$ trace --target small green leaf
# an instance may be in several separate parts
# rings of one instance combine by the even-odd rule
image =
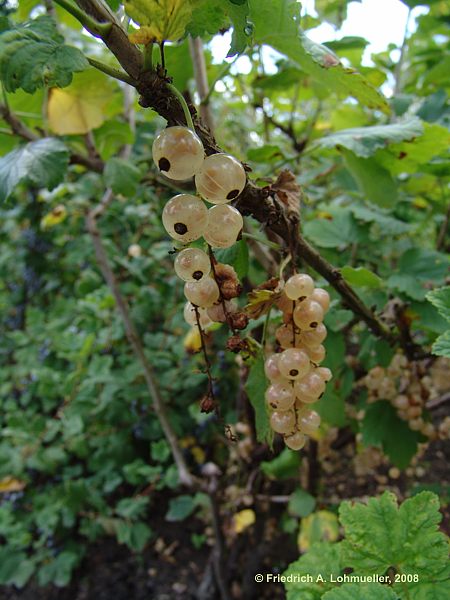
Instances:
[[[109,187],[111,187],[114,193],[129,197],[133,196],[136,192],[139,181],[141,175],[139,169],[128,161],[120,158],[113,157],[106,162],[104,173],[105,184]]]
[[[215,251],[215,256],[219,262],[231,265],[235,270],[240,280],[241,280],[247,275],[249,266],[249,257],[248,246],[245,240],[240,240],[229,248],[218,250]]]
[[[377,288],[382,285],[382,280],[374,273],[368,269],[364,267],[359,267],[355,268],[348,266],[346,266],[341,269],[341,272],[344,278],[350,285],[360,287],[364,287]]]
[[[6,200],[18,184],[25,181],[41,188],[53,189],[62,181],[68,165],[69,157],[68,149],[61,141],[54,138],[44,138],[37,141],[30,142],[19,147],[0,159],[0,201]]]
[[[300,488],[298,488],[291,496],[288,505],[288,510],[289,514],[300,517],[305,517],[312,513],[316,505],[316,501],[314,497],[306,491]]]
[[[169,509],[166,515],[166,520],[171,522],[182,521],[193,513],[197,506],[195,500],[194,496],[185,495],[181,495],[177,497],[170,500],[169,505]]]
[[[274,159],[279,159],[284,157],[283,153],[277,145],[268,144],[258,148],[259,147],[253,148],[248,150],[247,155],[248,160],[261,163],[270,162]]]
[[[31,94],[43,86],[54,87],[65,87],[71,83],[73,72],[84,71],[89,65],[88,61],[79,49],[64,44],[64,38],[58,33],[55,22],[49,16],[40,16],[34,20],[21,24],[10,30],[3,32],[0,36],[0,77],[3,81],[6,91],[13,92],[20,88]]]
[[[357,156],[348,149],[341,148],[341,152],[344,158],[345,163],[356,183],[360,191],[369,202],[383,208],[391,208],[395,205],[398,196],[396,183],[389,172],[383,167],[373,158],[362,158]]]
[[[139,517],[146,509],[148,505],[150,500],[148,496],[135,496],[137,497],[125,498],[121,499],[118,503],[115,510],[118,515],[126,519],[131,519]]]
[[[448,321],[450,321],[450,285],[430,291],[425,297],[437,308],[439,313]]]
[[[358,229],[356,223],[350,210],[344,209],[336,209],[331,212],[330,218],[315,219],[307,222],[304,227],[305,235],[318,245],[327,248],[334,248],[345,247],[358,240]]]
[[[261,471],[271,478],[276,479],[285,479],[299,476],[298,475],[301,459],[300,454],[285,447],[282,452],[277,457],[270,461],[263,461],[261,464]]]
[[[264,369],[264,357],[261,352],[251,366],[245,388],[247,394],[250,402],[255,412],[255,424],[257,437],[257,441],[264,442],[271,439],[271,431],[265,397],[265,393],[267,386],[267,381]]]
[[[450,329],[437,338],[433,344],[432,349],[433,354],[450,358]]]

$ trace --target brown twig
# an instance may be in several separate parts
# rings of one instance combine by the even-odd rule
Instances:
[[[112,192],[109,188],[105,193],[100,203],[89,212],[86,219],[87,228],[92,240],[99,268],[116,301],[117,308],[122,318],[127,338],[134,353],[141,365],[146,383],[152,400],[154,411],[158,418],[167,441],[170,447],[174,461],[177,467],[180,483],[190,487],[194,487],[195,481],[188,468],[167,415],[165,406],[157,384],[157,380],[150,363],[145,355],[141,340],[131,319],[127,302],[121,292],[116,278],[111,267],[97,224],[97,220],[105,211],[114,198]]]

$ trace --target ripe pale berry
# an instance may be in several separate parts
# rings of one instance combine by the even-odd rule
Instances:
[[[298,414],[299,418],[298,426],[300,431],[303,433],[310,434],[314,433],[320,425],[321,420],[320,416],[317,412],[310,410],[306,409],[302,409]]]
[[[242,164],[230,155],[219,153],[207,157],[195,177],[195,181],[197,189],[200,195],[208,201],[214,204],[220,204],[227,203],[238,197],[244,188],[246,183],[246,175]]]
[[[297,300],[306,298],[312,294],[314,289],[314,281],[309,275],[305,274],[295,274],[289,278],[286,282],[285,286],[284,291],[287,297],[292,300]]]
[[[297,431],[290,435],[284,435],[284,439],[286,446],[293,450],[299,450],[303,448],[305,444],[307,439],[305,435],[299,431]]]
[[[152,149],[153,159],[160,171],[170,179],[175,180],[185,180],[195,175],[202,166],[204,159],[204,150],[203,145],[199,137],[192,131],[186,127],[174,126],[166,129],[160,133],[154,141]]]
[[[278,366],[280,371],[283,376],[289,379],[298,379],[303,377],[310,370],[310,361],[306,352],[300,349],[295,348],[291,348],[283,351],[280,355]]]
[[[332,373],[330,369],[325,367],[318,367],[314,369],[315,374],[316,373],[326,382],[330,381],[332,378]]]
[[[306,350],[308,354],[311,361],[316,364],[319,364],[324,360],[326,353],[325,349],[323,345],[320,345],[315,348],[306,348]]]
[[[207,225],[208,217],[208,209],[202,200],[198,197],[187,194],[179,194],[167,202],[163,210],[162,219],[164,227],[171,237],[182,242],[187,243],[195,240],[204,234]]]
[[[198,281],[209,274],[210,270],[210,260],[207,254],[199,248],[187,248],[180,251],[177,255],[174,264],[175,271],[178,276],[185,281]]]
[[[305,375],[301,380],[295,382],[295,390],[296,396],[306,403],[310,403],[315,401],[322,395],[325,390],[325,382],[322,377],[318,374],[314,370]]]
[[[220,302],[215,303],[214,305],[207,309],[208,314],[211,320],[215,322],[223,323],[227,321],[227,315],[229,316],[235,314],[238,310],[238,306],[235,300],[234,299],[230,300],[225,300],[224,303]],[[225,311],[223,305],[225,303]]]
[[[184,288],[184,292],[187,299],[193,304],[200,307],[208,308],[218,301],[219,297],[219,290],[217,284],[212,278],[206,277],[200,281],[186,282]]]
[[[295,324],[302,330],[311,330],[316,329],[323,319],[324,313],[321,305],[317,302],[308,298],[298,304],[294,310],[293,317]]]
[[[183,313],[185,321],[192,326],[197,325],[197,321],[194,307],[191,302],[186,302]],[[198,308],[199,319],[201,327],[205,327],[211,324],[212,321],[204,308]]]
[[[315,348],[321,344],[325,339],[327,335],[327,329],[323,323],[319,323],[315,329],[307,331],[302,331],[299,336],[300,343],[308,348]]]
[[[223,204],[211,207],[208,211],[208,217],[206,229],[203,234],[208,244],[215,248],[226,248],[231,246],[236,242],[237,238],[243,227],[243,219],[241,213],[233,207],[227,204]]]
[[[270,423],[273,430],[278,433],[289,433],[293,431],[295,427],[295,414],[293,410],[287,411],[275,411],[271,414],[270,419]]]
[[[269,407],[272,409],[280,411],[287,411],[292,407],[295,401],[295,396],[293,386],[287,381],[281,381],[283,380],[272,383],[267,389],[265,395],[266,401]]]
[[[280,354],[272,354],[266,359],[264,367],[265,369],[265,373],[268,379],[273,382],[283,377],[280,372],[278,364]]]
[[[313,292],[310,297],[313,300],[317,302],[321,305],[325,314],[328,310],[330,305],[330,297],[327,291],[321,288],[315,288]]]

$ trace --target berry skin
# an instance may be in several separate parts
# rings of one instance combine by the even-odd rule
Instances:
[[[195,177],[195,181],[197,189],[200,195],[209,202],[216,204],[222,204],[227,203],[238,197],[244,188],[246,183],[246,175],[242,164],[230,155],[219,153],[207,157],[204,161],[201,168]]]
[[[293,410],[288,411],[275,411],[271,414],[270,419],[270,423],[272,428],[275,432],[283,434],[292,432],[295,427],[295,414]]]
[[[308,298],[296,306],[293,315],[294,323],[302,330],[315,330],[322,321],[324,316],[324,312],[321,305],[317,302]]]
[[[302,331],[299,336],[299,342],[307,348],[317,348],[325,339],[327,335],[327,329],[323,323],[319,323],[315,329],[308,331]]]
[[[283,325],[278,327],[275,333],[276,339],[280,345],[283,349],[292,348],[294,347],[294,337],[293,332],[292,325]],[[297,332],[296,334],[296,340],[297,338]]]
[[[297,431],[290,435],[284,435],[284,439],[286,446],[293,450],[299,450],[303,448],[305,444],[307,439],[305,435],[299,431]]]
[[[196,315],[194,307],[190,301],[185,304],[183,315],[185,320],[188,324],[192,326],[197,325]],[[211,320],[209,316],[204,308],[198,308],[199,315],[199,319],[201,327],[205,327],[211,324]]]
[[[319,364],[324,360],[326,353],[325,349],[323,345],[321,345],[316,348],[312,349],[307,348],[306,350],[308,354],[311,361],[316,364]]]
[[[176,126],[166,128],[160,133],[154,141],[152,149],[153,159],[160,171],[170,179],[179,181],[188,179],[194,176],[201,168],[204,160],[204,150],[203,145],[199,137],[192,131],[186,127]]]
[[[268,387],[265,394],[266,402],[271,409],[281,411],[288,411],[294,404],[295,400],[294,389],[285,379],[274,383]]]
[[[310,368],[310,361],[308,356],[305,351],[296,348],[292,348],[283,351],[280,355],[279,362],[279,370],[283,376],[289,379],[299,379],[306,375]]]
[[[314,402],[322,395],[325,390],[325,382],[321,376],[314,371],[312,371],[300,380],[295,382],[295,390],[296,396],[302,400],[302,402],[309,403]]]
[[[328,311],[330,304],[330,297],[327,291],[321,288],[315,288],[313,292],[310,297],[313,300],[319,303],[322,307],[324,314]]]
[[[198,281],[209,274],[210,270],[210,261],[208,255],[200,249],[196,248],[187,248],[180,251],[177,255],[174,264],[175,271],[178,276],[185,281]]]
[[[219,290],[215,281],[208,277],[200,281],[186,282],[184,288],[184,292],[187,299],[194,305],[204,308],[208,308],[218,301],[219,297]]]
[[[292,300],[297,300],[306,298],[312,294],[314,290],[314,281],[309,275],[305,274],[295,274],[289,278],[286,282],[285,286],[284,291],[287,297]]]
[[[236,241],[243,227],[243,219],[241,214],[238,210],[231,206],[226,204],[223,204],[214,206],[208,210],[208,217],[206,229],[203,234],[207,243],[214,248],[226,248],[232,246]]]
[[[280,354],[272,354],[266,359],[264,367],[265,369],[265,373],[268,379],[272,382],[276,381],[283,377],[280,372],[278,364]]]
[[[197,239],[204,234],[207,225],[208,217],[208,209],[202,200],[195,196],[184,194],[179,194],[168,201],[163,210],[162,219],[164,227],[171,237],[181,242],[188,243]]]
[[[332,378],[332,373],[330,369],[325,367],[318,367],[314,369],[314,372],[321,376],[324,381],[327,382],[331,380]]]
[[[235,300],[225,300],[224,305],[225,303],[225,311],[223,306],[222,302],[218,302],[209,308],[207,310],[208,315],[212,321],[217,322],[223,323],[227,321],[227,316],[225,312],[228,314],[228,317],[235,314],[238,310],[237,304]]]
[[[320,425],[321,420],[320,416],[317,412],[310,410],[306,409],[301,409],[298,414],[299,420],[298,425],[299,429],[302,433],[311,434],[317,430]]]

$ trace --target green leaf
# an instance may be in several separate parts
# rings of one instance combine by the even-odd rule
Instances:
[[[193,513],[197,506],[195,501],[195,497],[188,495],[181,495],[177,497],[170,500],[169,505],[169,509],[166,515],[166,520],[171,522],[182,521]]]
[[[399,220],[389,215],[385,215],[381,211],[372,209],[355,203],[350,209],[356,218],[364,222],[374,223],[378,226],[377,235],[397,235],[409,231],[411,227],[409,224]]]
[[[324,594],[322,600],[397,600],[398,596],[389,586],[378,583],[345,583],[345,584]]]
[[[4,547],[0,549],[0,585],[14,585],[22,589],[33,573],[35,569],[34,563],[26,557],[25,552],[12,552],[10,548]]]
[[[25,181],[37,187],[52,190],[61,182],[67,169],[69,158],[69,151],[61,141],[54,138],[44,138],[23,145],[4,156],[0,160],[0,201],[7,199],[18,184]]]
[[[316,505],[316,501],[314,497],[306,491],[300,488],[298,488],[291,496],[288,505],[288,510],[289,514],[300,517],[305,517],[312,513]]]
[[[348,266],[346,266],[341,269],[341,273],[343,277],[350,285],[354,286],[376,288],[380,287],[382,284],[382,280],[374,273],[368,269],[364,267],[359,267],[355,268]]]
[[[149,503],[150,499],[148,496],[135,496],[137,497],[125,498],[121,499],[118,503],[115,510],[118,515],[126,519],[133,519],[139,517],[146,509]]]
[[[268,413],[265,398],[265,393],[268,383],[265,375],[264,366],[264,357],[261,352],[250,367],[248,378],[245,387],[246,392],[250,402],[255,412],[255,423],[257,438],[258,441],[263,442],[270,440],[272,435],[270,426]]]
[[[241,280],[247,275],[249,266],[249,257],[248,246],[245,240],[240,240],[229,248],[215,251],[215,256],[219,262],[231,265],[235,270],[240,280]]]
[[[128,522],[130,521],[116,520],[114,522],[114,527],[117,537],[118,542],[121,544],[126,544],[130,549],[138,552],[142,551],[145,545],[152,535],[152,531],[149,526],[142,522],[130,523]]]
[[[331,218],[317,218],[311,221],[306,222],[304,228],[305,235],[316,244],[322,247],[329,248],[334,248],[345,247],[358,240],[358,229],[352,214],[350,210],[344,209],[336,209],[330,212]]]
[[[277,145],[268,144],[261,147],[252,148],[248,150],[247,155],[248,160],[261,163],[270,162],[274,159],[279,159],[285,157],[281,150]]]
[[[261,471],[271,478],[276,479],[285,479],[299,476],[298,475],[299,468],[301,461],[300,454],[285,447],[282,452],[277,457],[270,461],[263,461],[261,464]]]
[[[126,0],[124,4],[127,14],[142,27],[137,33],[131,34],[130,38],[136,43],[149,43],[152,39],[160,43],[166,40],[176,41],[183,37],[187,26],[191,19],[194,2],[191,0]]]
[[[447,286],[430,291],[426,296],[430,303],[434,305],[438,310],[438,311],[446,320],[450,322],[450,286]]]
[[[415,300],[424,300],[427,294],[428,284],[431,282],[439,284],[444,282],[448,270],[449,260],[446,255],[432,250],[417,248],[411,248],[405,252],[400,258],[398,264],[398,273],[395,273],[388,278],[386,282],[387,286],[403,292]]]
[[[288,580],[285,584],[287,595],[287,600],[320,600],[324,592],[333,588],[337,584],[330,582],[330,574],[336,579],[342,572],[340,552],[340,544],[332,544],[323,542],[319,542],[311,546],[310,550],[304,554],[296,561],[290,564],[288,569],[282,574],[289,578],[290,574],[293,581]],[[301,578],[305,579],[302,583]]]
[[[71,83],[73,72],[82,71],[88,67],[89,63],[80,50],[64,44],[64,38],[58,33],[55,22],[49,16],[41,16],[34,20],[21,24],[10,30],[3,32],[0,36],[0,77],[3,81],[6,91],[13,92],[20,88],[31,94],[43,86],[54,87],[65,87]]]
[[[436,339],[432,346],[432,350],[433,354],[450,358],[450,329]]]
[[[392,463],[402,469],[406,468],[409,464],[411,459],[417,451],[417,446],[421,439],[421,435],[417,432],[410,429],[404,420],[400,419],[394,407],[389,402],[382,400],[369,405],[366,411],[361,427],[361,431],[363,439],[363,443],[368,446],[370,445],[381,446],[390,459]]]
[[[121,194],[126,197],[131,197],[136,193],[138,184],[141,176],[139,169],[128,161],[121,158],[114,157],[108,160],[105,166],[104,173],[104,179],[107,186],[112,188],[113,192],[117,194]]]
[[[247,46],[249,39],[249,33],[252,28],[247,20],[249,9],[247,1],[245,0],[234,1],[230,0],[230,5],[228,8],[228,12],[233,28],[231,43],[230,48],[227,54],[227,57],[231,57],[244,52]]]
[[[344,147],[351,151],[356,155],[363,158],[368,158],[374,154],[379,148],[384,148],[389,144],[406,140],[412,140],[423,133],[423,126],[421,121],[416,116],[406,121],[387,125],[360,127],[338,131],[327,136],[321,138],[314,143],[313,147],[327,148],[340,147]]]
[[[428,585],[432,583],[440,585],[449,577],[448,550],[446,536],[437,529],[441,518],[438,497],[431,492],[424,491],[407,500],[399,508],[395,495],[387,491],[379,498],[370,498],[367,504],[346,502],[342,503],[339,510],[340,520],[345,530],[345,540],[341,543],[343,564],[352,567],[357,574],[384,574],[388,568],[394,566],[398,572],[419,576],[419,583],[398,583],[393,586],[394,590],[403,597],[405,587],[414,592],[410,598],[424,597],[420,591],[421,584]]]
[[[353,96],[363,105],[389,112],[389,108],[385,99],[362,75],[353,69],[344,67],[339,61],[331,50],[313,42],[306,37],[299,28],[300,4],[295,0],[249,0],[250,12],[249,18],[254,24],[254,38],[256,43],[269,45],[278,51],[287,56],[305,72],[309,74],[318,85],[346,97]]]
[[[78,565],[81,557],[77,553],[69,551],[62,551],[54,560],[40,568],[38,572],[38,580],[40,585],[47,585],[48,583],[52,583],[58,587],[65,587],[70,581],[73,569]]]
[[[390,208],[397,202],[397,186],[390,173],[384,168],[373,158],[362,158],[357,156],[349,150],[342,148],[341,151],[346,165],[361,192],[368,201],[383,208]]]

